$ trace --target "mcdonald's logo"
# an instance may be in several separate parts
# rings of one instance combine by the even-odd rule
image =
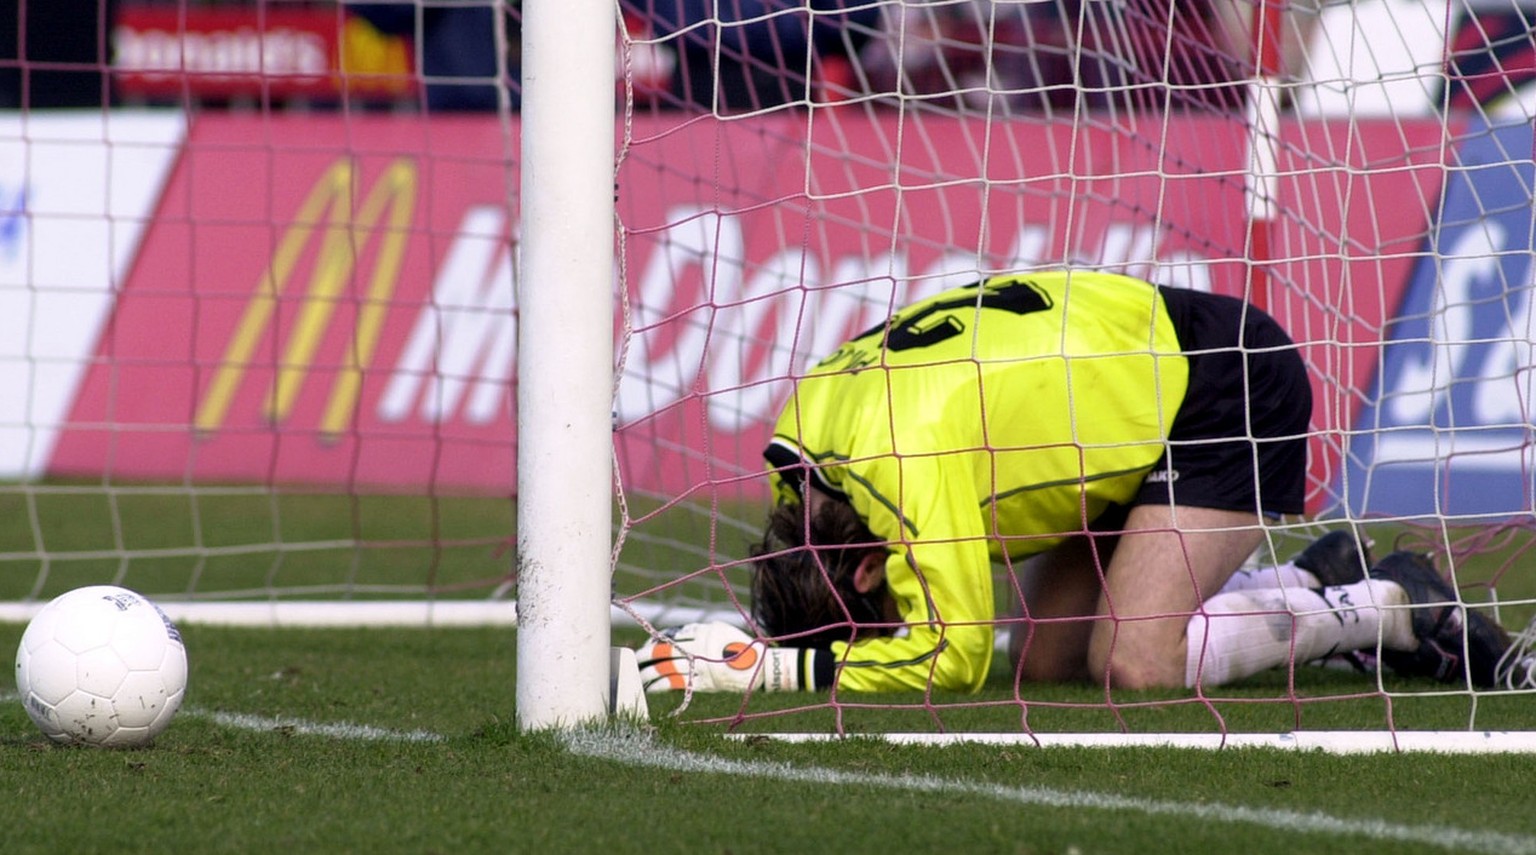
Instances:
[[[221,428],[260,343],[272,324],[279,300],[294,277],[296,264],[318,229],[324,233],[298,314],[285,344],[263,407],[263,417],[275,424],[284,421],[291,413],[357,263],[379,232],[374,268],[352,330],[340,372],[334,380],[320,424],[323,437],[338,438],[351,423],[361,389],[362,373],[374,355],[397,283],[415,209],[418,180],[416,164],[406,158],[395,159],[383,171],[354,212],[360,178],[358,167],[347,157],[330,165],[308,194],[278,244],[268,268],[263,272],[230,340],[215,375],[199,404],[193,424],[199,436],[211,436]]]

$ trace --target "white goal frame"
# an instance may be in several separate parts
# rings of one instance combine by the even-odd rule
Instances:
[[[612,0],[528,0],[522,3],[521,106],[504,91],[499,116],[506,142],[487,157],[517,158],[520,185],[505,194],[514,229],[512,279],[497,286],[517,289],[516,588],[498,573],[483,600],[436,599],[417,589],[409,600],[315,599],[215,600],[213,591],[158,603],[173,620],[206,625],[273,628],[374,627],[516,627],[516,721],[523,730],[567,729],[644,714],[644,697],[635,685],[633,654],[627,660],[612,647],[613,628],[640,626],[648,630],[698,621],[746,622],[741,611],[703,598],[684,603],[615,597],[615,569],[623,569],[616,540],[615,499],[622,498],[615,435],[624,438],[622,396],[616,396],[625,357],[615,351],[616,302],[633,271],[624,271],[615,181],[631,138],[621,135],[625,104],[616,104],[622,8]],[[1247,100],[1245,161],[1231,171],[1243,194],[1247,243],[1230,251],[1249,271],[1250,294],[1263,306],[1284,212],[1278,205],[1284,158],[1279,133],[1286,110],[1320,112],[1323,100],[1347,101],[1351,117],[1380,111],[1390,87],[1416,83],[1379,75],[1375,83],[1338,67],[1339,92],[1289,79],[1274,38],[1289,0],[1247,0],[1257,18],[1249,33],[1253,58]],[[852,737],[842,733],[780,734],[771,738],[799,741],[878,739],[897,744],[984,744],[1087,747],[1172,746],[1212,749],[1259,746],[1330,751],[1536,752],[1536,732],[1396,731],[1379,719],[1371,731],[1278,733],[934,733]],[[0,622],[26,622],[45,602],[0,602]],[[1364,57],[1366,34],[1358,24],[1334,58]],[[345,550],[361,544],[340,538],[318,546]],[[1323,0],[1319,14],[1342,13],[1342,4]],[[120,558],[119,549],[69,558]],[[498,39],[506,46],[505,16],[497,15]],[[514,73],[503,49],[500,75]],[[636,48],[654,36],[632,34]],[[676,37],[655,35],[656,46]]]
[[[521,239],[518,414],[518,568],[517,721],[524,730],[571,726],[603,720],[610,712],[609,616],[613,478],[611,425],[614,387],[613,296],[615,225],[614,168],[616,10],[611,0],[531,0],[523,4]]]

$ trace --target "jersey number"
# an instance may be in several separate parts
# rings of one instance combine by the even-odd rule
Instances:
[[[935,345],[962,333],[966,325],[953,313],[929,321],[933,315],[951,310],[984,308],[999,309],[1020,315],[1048,310],[1053,306],[1049,296],[1025,280],[1012,280],[995,286],[979,282],[961,289],[967,292],[981,291],[979,297],[968,294],[932,303],[908,317],[896,316],[887,323],[868,330],[857,338],[862,338],[886,330],[882,346],[892,352]]]

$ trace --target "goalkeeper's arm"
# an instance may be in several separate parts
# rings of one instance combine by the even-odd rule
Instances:
[[[637,653],[642,684],[648,693],[691,689],[695,691],[811,691],[830,687],[834,670],[830,651],[801,648],[771,646],[728,623],[717,621],[689,625],[666,630],[642,646]]]

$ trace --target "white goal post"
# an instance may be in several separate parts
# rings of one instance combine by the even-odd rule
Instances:
[[[577,725],[607,718],[610,710],[609,633],[613,476],[612,459],[614,208],[614,79],[615,11],[608,0],[532,0],[523,4],[522,244],[519,297],[520,365],[518,392],[518,572],[517,719],[524,729]]]

